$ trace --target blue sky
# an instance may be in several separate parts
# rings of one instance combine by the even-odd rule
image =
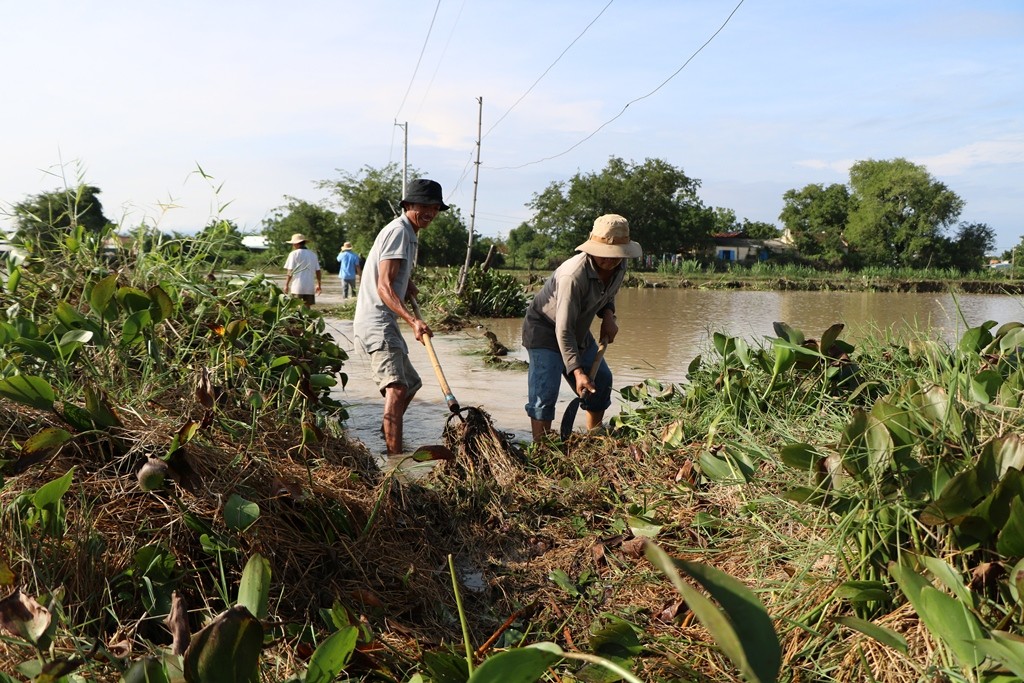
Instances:
[[[987,223],[996,231],[998,249],[1009,249],[1024,235],[1024,4],[1018,0],[612,0],[578,1],[412,0],[280,2],[82,2],[35,0],[6,4],[0,49],[5,95],[0,120],[6,138],[0,160],[0,208],[81,179],[100,188],[106,215],[128,226],[146,222],[168,230],[192,231],[218,214],[253,232],[286,195],[317,202],[325,196],[314,183],[402,160],[402,129],[394,123],[408,123],[409,163],[442,183],[447,197],[471,217],[479,97],[483,99],[481,160],[474,227],[483,235],[504,234],[531,216],[526,204],[551,183],[603,168],[611,155],[638,162],[659,157],[700,181],[704,204],[732,208],[740,218],[777,223],[784,191],[814,183],[845,183],[851,162],[902,157],[920,164],[967,202],[960,220]]]

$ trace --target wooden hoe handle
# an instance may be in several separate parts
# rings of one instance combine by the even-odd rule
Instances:
[[[451,412],[458,414],[461,409],[459,404],[452,392],[441,367],[437,356],[432,344],[430,335],[424,335],[422,338],[445,400]],[[410,301],[412,305],[416,317],[422,319],[419,307],[415,297],[410,297]]]

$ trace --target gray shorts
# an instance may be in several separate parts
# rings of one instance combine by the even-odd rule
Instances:
[[[380,349],[369,353],[371,374],[383,396],[387,387],[393,384],[398,384],[406,386],[411,397],[422,387],[422,380],[410,361],[408,355],[402,349],[386,345]]]

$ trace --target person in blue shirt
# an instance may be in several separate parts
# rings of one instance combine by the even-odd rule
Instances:
[[[343,245],[337,259],[340,265],[339,276],[343,284],[343,298],[348,298],[356,295],[356,277],[361,274],[360,255],[353,250],[351,242],[346,241]]]

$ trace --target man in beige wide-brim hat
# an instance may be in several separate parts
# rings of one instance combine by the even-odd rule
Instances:
[[[286,272],[285,291],[303,300],[307,304],[312,306],[315,302],[315,295],[321,293],[321,270],[317,254],[305,246],[309,239],[301,233],[295,233],[287,243],[292,245],[292,249],[289,253],[284,265]]]
[[[642,246],[630,239],[630,227],[626,218],[616,214],[607,214],[597,218],[587,241],[577,247],[578,253],[561,264],[548,279],[529,307],[524,320],[522,332],[523,345],[529,352],[528,401],[525,407],[530,418],[533,437],[536,442],[549,433],[554,416],[560,383],[563,377],[583,400],[588,431],[596,431],[601,427],[605,411],[611,404],[612,373],[602,358],[594,380],[587,375],[597,356],[597,344],[589,329],[596,315],[602,319],[599,336],[604,343],[612,343],[619,332],[615,312],[615,296],[625,277],[627,260],[642,256]]]

